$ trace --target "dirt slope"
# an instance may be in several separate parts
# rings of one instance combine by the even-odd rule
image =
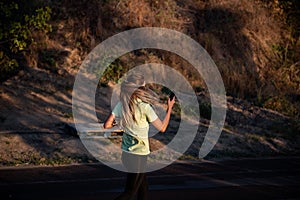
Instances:
[[[53,12],[53,32],[49,35],[42,35],[36,34],[36,39],[43,40],[43,44],[36,44],[32,46],[32,53],[27,56],[27,65],[15,76],[0,85],[0,165],[49,164],[59,164],[75,162],[96,162],[83,146],[78,138],[69,132],[65,125],[72,122],[72,89],[76,74],[85,56],[98,44],[105,39],[114,34],[130,28],[146,26],[156,26],[174,29],[187,34],[200,43],[210,54],[216,63],[223,77],[228,95],[228,109],[226,123],[220,139],[215,148],[207,158],[214,158],[281,155],[291,155],[299,153],[299,123],[293,119],[274,111],[257,107],[247,101],[231,97],[252,97],[260,93],[268,93],[273,96],[276,90],[269,80],[268,74],[270,65],[272,44],[277,44],[283,41],[288,37],[288,33],[280,22],[274,18],[269,10],[257,1],[235,0],[187,1],[162,0],[156,1],[137,0],[100,2],[96,1],[74,1],[67,0],[59,2],[48,2]],[[140,62],[146,62],[153,61],[167,64],[181,71],[185,72],[186,61],[164,52],[154,52],[154,54],[130,54],[121,59],[120,64],[127,62],[133,66]],[[103,121],[110,111],[110,94],[113,84],[99,89],[97,99],[97,109],[99,120]],[[193,144],[183,158],[192,160],[196,158],[209,122],[204,118],[199,133]],[[160,136],[151,142],[153,148],[163,145],[173,137],[177,122],[173,121],[170,127],[170,136]],[[205,91],[205,87],[197,77],[191,77],[191,82]],[[199,94],[199,100],[208,99],[203,97]]]

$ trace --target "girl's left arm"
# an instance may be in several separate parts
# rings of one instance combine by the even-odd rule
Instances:
[[[114,123],[115,117],[113,114],[110,114],[104,123],[103,127],[106,129],[112,128]]]

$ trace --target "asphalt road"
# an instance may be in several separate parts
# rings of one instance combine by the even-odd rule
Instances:
[[[285,158],[248,159],[214,162],[207,161],[199,162],[185,162],[175,163],[159,171],[148,173],[149,188],[150,190],[149,199],[153,199],[157,200],[180,199],[188,200],[193,199],[199,200],[200,199],[300,199],[300,157],[287,157]],[[123,190],[126,174],[109,168],[100,164],[88,164],[86,165],[75,165],[56,167],[18,167],[0,168],[0,200],[11,199],[28,199],[32,200],[39,199],[72,200],[100,200],[113,199]]]

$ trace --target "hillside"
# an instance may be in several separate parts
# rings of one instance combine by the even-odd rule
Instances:
[[[208,159],[254,156],[299,155],[300,131],[299,119],[300,77],[299,50],[300,44],[299,35],[292,34],[288,26],[276,12],[279,8],[267,2],[273,1],[243,0],[189,0],[185,1],[167,0],[152,1],[148,0],[112,1],[89,0],[79,1],[66,0],[62,1],[53,1],[49,0],[45,3],[52,9],[51,19],[52,31],[47,34],[38,32],[34,33],[35,41],[30,47],[30,53],[26,53],[24,64],[18,74],[1,83],[0,88],[0,165],[47,164],[58,164],[74,162],[94,162],[77,137],[69,133],[65,125],[72,122],[72,90],[76,74],[83,60],[94,47],[115,34],[135,27],[162,27],[176,30],[185,33],[201,44],[209,53],[218,67],[223,79],[228,97],[228,110],[225,126],[220,139],[214,150],[209,154]],[[182,159],[195,159],[205,131],[209,123],[209,101],[206,87],[200,75],[195,75],[190,64],[178,56],[168,52],[153,50],[143,50],[126,54],[118,59],[102,79],[97,97],[97,109],[99,120],[103,121],[110,111],[110,95],[117,76],[137,65],[150,62],[163,63],[181,72],[187,77],[197,93],[202,106],[208,113],[202,120],[197,139]],[[170,140],[171,135],[158,141],[153,139],[152,144],[158,146]],[[169,130],[172,134],[175,130],[171,126]],[[176,126],[176,119],[172,124]]]

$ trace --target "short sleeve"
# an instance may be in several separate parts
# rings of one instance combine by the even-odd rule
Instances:
[[[122,106],[121,102],[118,102],[112,111],[112,114],[116,117],[121,117],[122,107]]]
[[[152,122],[156,120],[158,117],[156,113],[150,104],[147,104],[145,108],[146,108],[145,111],[146,111],[145,114],[147,118],[148,123],[149,122]]]

